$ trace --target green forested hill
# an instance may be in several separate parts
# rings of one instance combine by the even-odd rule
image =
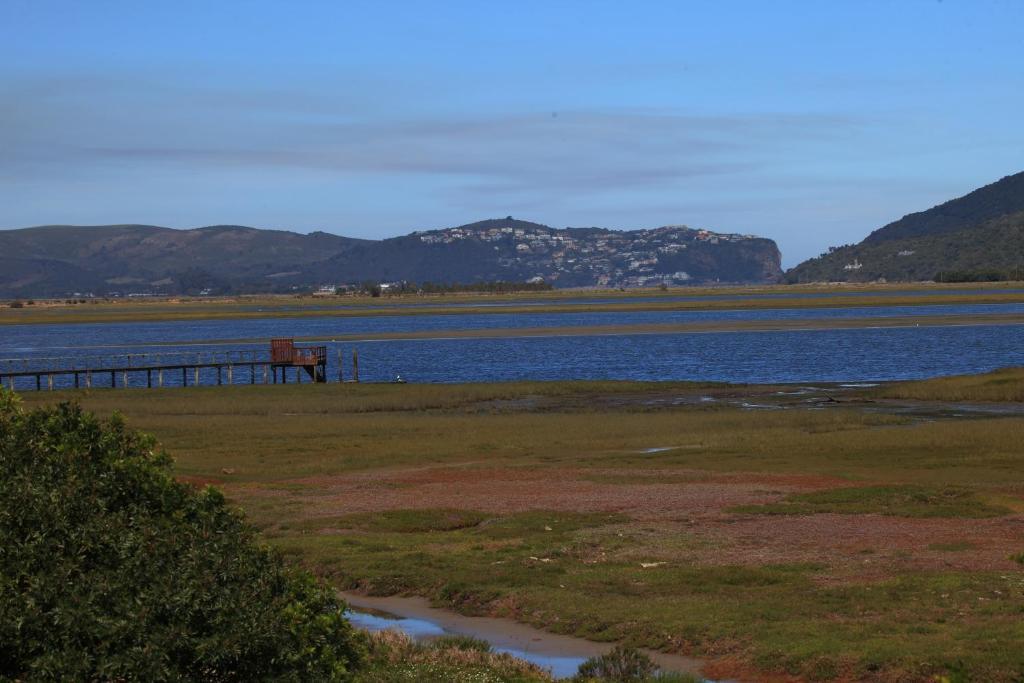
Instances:
[[[900,281],[931,280],[941,275],[946,278],[961,279],[981,278],[1020,279],[1024,271],[1024,171],[925,211],[908,215],[873,232],[859,244],[842,246],[800,264],[786,273],[785,280],[790,283],[828,281],[871,281],[881,279]]]
[[[1024,211],[987,222],[983,225],[949,233],[861,244],[842,247],[790,270],[786,275],[787,283],[843,280],[846,281],[872,281],[884,278],[888,280],[911,281],[939,279],[964,279],[998,277],[1002,279],[1024,279]]]

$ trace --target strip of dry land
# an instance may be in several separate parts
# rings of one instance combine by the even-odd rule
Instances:
[[[447,315],[477,315],[523,313],[557,313],[777,309],[1024,303],[1024,292],[1013,287],[911,286],[879,287],[785,287],[658,290],[563,292],[540,295],[533,293],[519,295],[399,296],[386,298],[294,296],[92,301],[88,303],[38,302],[18,308],[0,307],[0,325],[25,324],[72,324],[85,323],[280,318]],[[743,298],[767,294],[766,298]]]
[[[131,425],[155,433],[176,459],[178,476],[198,486],[214,483],[242,507],[271,543],[345,590],[377,595],[419,595],[463,613],[508,617],[558,633],[631,643],[703,659],[707,676],[746,679],[924,681],[940,676],[1011,682],[1024,676],[1024,417],[1019,411],[1024,371],[1010,370],[988,375],[863,388],[607,382],[470,385],[325,385],[107,391],[25,395],[30,403],[73,398],[104,415],[120,410]]]
[[[563,337],[679,334],[706,334],[733,332],[812,331],[835,329],[867,329],[949,327],[1001,325],[1024,325],[1024,314],[997,314],[899,316],[772,320],[741,320],[699,321],[680,323],[591,325],[584,324],[569,326],[461,329],[447,330],[414,330],[387,332],[339,332],[331,334],[296,336],[294,340],[301,343],[322,342],[355,342],[448,339],[489,339],[536,337]],[[138,342],[137,347],[194,346],[228,347],[252,344],[265,344],[268,340],[264,338],[249,337],[245,338],[233,338]],[[107,348],[107,345],[80,346],[76,349]]]

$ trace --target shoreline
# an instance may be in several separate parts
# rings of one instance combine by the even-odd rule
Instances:
[[[433,607],[426,598],[397,596],[375,597],[340,590],[339,595],[356,611],[365,610],[392,615],[398,618],[424,620],[436,625],[448,633],[472,636],[486,641],[498,650],[515,650],[536,655],[540,658],[578,658],[583,660],[606,653],[617,643],[601,643],[577,637],[553,633],[507,618],[483,616],[467,616],[446,609]],[[706,662],[703,660],[641,648],[662,670],[699,675]]]

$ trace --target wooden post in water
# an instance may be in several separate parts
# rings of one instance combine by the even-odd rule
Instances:
[[[194,369],[194,386],[199,386],[200,384],[200,370],[198,366],[197,365]]]
[[[355,348],[353,348],[353,354],[352,358],[353,366],[353,381],[357,383],[359,382],[359,373],[358,354],[358,350]]]
[[[182,383],[183,387],[187,387],[187,369],[186,367],[182,367]]]
[[[126,368],[123,372],[123,384],[124,388],[128,388],[129,386],[129,376],[128,371]]]
[[[162,388],[163,386],[163,370],[162,368],[158,370],[158,387]]]
[[[147,388],[152,388],[152,373],[151,369],[147,369]]]
[[[263,384],[265,385],[269,383],[268,372],[268,366],[264,364],[263,369]]]
[[[86,387],[90,389],[91,389],[92,385],[92,371],[87,369],[86,374]]]
[[[111,388],[116,388],[116,378],[115,371],[112,370],[110,373],[111,379]]]
[[[217,369],[217,384],[218,386],[222,385],[222,369],[220,365],[218,365],[216,369]]]
[[[227,380],[229,385],[233,385],[233,366],[229,363],[227,367]]]
[[[79,374],[76,370],[76,372],[74,372],[74,385],[77,390],[80,386]]]
[[[49,391],[53,391],[54,387],[54,381],[53,374],[49,372],[48,377],[48,389]]]
[[[35,375],[36,383],[36,389],[37,391],[41,391],[41,375],[37,374]]]
[[[343,353],[340,347],[337,352],[338,364],[338,382],[343,384]]]

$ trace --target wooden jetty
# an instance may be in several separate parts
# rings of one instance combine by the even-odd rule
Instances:
[[[327,346],[298,347],[292,339],[275,339],[271,341],[269,355],[247,352],[206,353],[134,354],[113,358],[101,358],[100,362],[90,363],[90,359],[21,359],[22,369],[16,369],[17,362],[8,361],[7,367],[0,367],[0,385],[13,391],[25,388],[23,378],[33,378],[35,390],[54,390],[57,383],[76,388],[126,388],[132,386],[156,387],[201,385],[203,378],[215,373],[215,385],[243,383],[253,384],[288,383],[290,373],[300,385],[305,374],[312,383],[327,382]],[[27,367],[31,362],[66,360],[66,366],[55,363],[47,367]],[[175,359],[168,363],[165,356],[171,356]],[[213,384],[212,376],[208,383]]]

